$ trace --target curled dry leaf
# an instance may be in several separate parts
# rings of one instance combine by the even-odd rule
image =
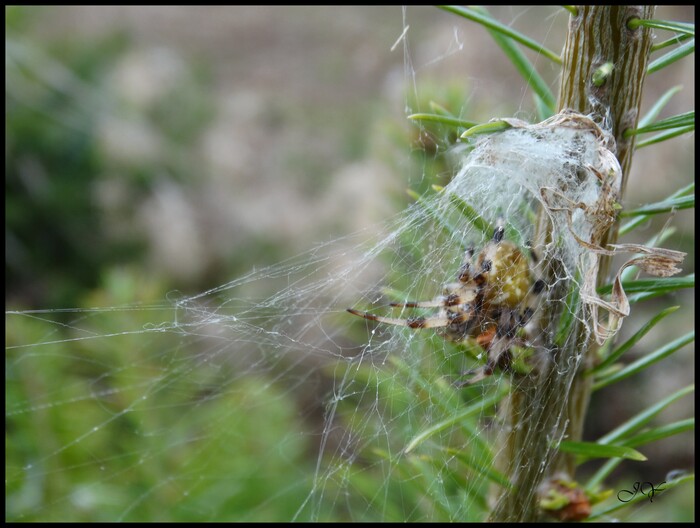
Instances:
[[[542,187],[540,191],[542,203],[550,215],[557,213],[564,214],[569,232],[578,244],[587,250],[581,255],[579,264],[583,274],[581,289],[581,299],[591,312],[596,340],[600,345],[616,334],[623,320],[630,312],[629,301],[622,285],[622,271],[633,264],[653,276],[667,277],[680,272],[679,266],[686,254],[678,251],[635,244],[612,244],[602,247],[605,235],[614,223],[617,215],[621,174],[621,168],[611,149],[612,141],[594,122],[585,116],[566,111],[539,125],[572,127],[589,130],[595,136],[598,146],[596,166],[588,165],[583,168],[599,181],[599,191],[596,198],[587,202],[570,200],[566,194],[566,189]],[[640,255],[625,262],[616,273],[609,302],[597,293],[596,286],[601,256],[616,256],[622,253],[632,253]],[[586,234],[576,233],[574,217],[577,211],[581,211],[586,221]],[[602,324],[598,315],[598,307],[608,312],[608,324]],[[519,126],[514,122],[512,126]]]

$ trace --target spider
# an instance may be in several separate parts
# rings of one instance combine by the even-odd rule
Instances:
[[[490,376],[497,368],[510,372],[513,359],[511,348],[514,344],[519,343],[518,330],[525,327],[534,315],[536,297],[544,290],[545,284],[543,280],[534,278],[534,270],[538,259],[534,252],[530,251],[531,263],[516,244],[504,239],[504,229],[502,225],[495,229],[492,239],[486,244],[473,262],[474,250],[468,249],[458,273],[457,282],[446,284],[443,295],[433,300],[398,303],[390,303],[391,307],[412,308],[439,308],[437,315],[429,317],[416,316],[405,319],[384,317],[352,309],[346,309],[352,314],[381,323],[408,327],[413,329],[430,328],[441,329],[446,338],[457,342],[472,338],[487,352],[487,362],[480,370],[467,373],[476,375],[459,385],[471,384]]]

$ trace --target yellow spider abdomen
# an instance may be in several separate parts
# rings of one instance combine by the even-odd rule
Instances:
[[[504,241],[494,247],[491,260],[491,268],[489,272],[489,290],[488,297],[491,302],[498,304],[504,304],[510,307],[515,307],[525,299],[532,285],[529,263],[527,259],[516,245],[508,241]]]

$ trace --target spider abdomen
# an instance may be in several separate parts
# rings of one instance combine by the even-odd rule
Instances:
[[[483,258],[482,267],[488,267],[488,287],[485,293],[488,302],[495,304],[502,304],[512,308],[518,306],[526,297],[532,284],[529,262],[520,249],[510,241],[503,241],[492,246],[482,254]],[[484,265],[488,262],[488,266]]]

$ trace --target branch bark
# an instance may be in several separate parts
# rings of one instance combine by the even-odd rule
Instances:
[[[500,412],[504,423],[498,452],[498,468],[510,477],[513,488],[499,491],[490,520],[496,522],[532,522],[540,519],[537,489],[546,480],[562,473],[573,479],[575,472],[574,458],[552,448],[552,443],[561,438],[574,441],[580,440],[591,391],[591,379],[581,373],[591,365],[598,351],[594,340],[583,324],[577,322],[572,329],[572,337],[563,348],[554,343],[554,328],[566,307],[563,302],[550,302],[544,309],[542,327],[547,329],[545,350],[551,355],[551,366],[515,387]],[[642,28],[630,30],[627,26],[629,20],[635,18],[653,18],[654,6],[578,6],[577,15],[570,18],[569,31],[563,53],[563,67],[559,100],[559,110],[568,108],[590,116],[603,128],[611,130],[616,140],[616,154],[623,171],[622,188],[623,193],[631,164],[635,138],[624,138],[624,131],[637,125],[652,35],[650,30]],[[543,212],[537,227],[539,241],[547,243],[550,237],[549,225]],[[603,245],[617,241],[618,224],[616,222],[602,239]],[[609,260],[606,256],[601,262],[598,284],[608,279]],[[559,282],[558,290],[562,295],[551,297],[562,299],[571,284]],[[578,371],[573,377],[561,375],[578,363]],[[604,65],[612,65],[611,73],[599,77]],[[550,274],[556,274],[556,263],[551,263]],[[576,360],[583,350],[583,361]]]

